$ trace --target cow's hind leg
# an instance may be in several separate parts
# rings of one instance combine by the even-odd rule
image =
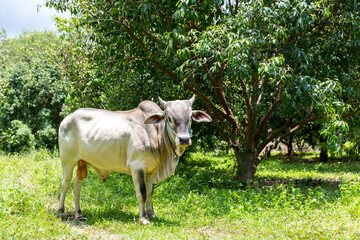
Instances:
[[[153,189],[153,184],[149,183],[146,183],[146,189],[147,193],[146,202],[146,212],[148,217],[155,218],[157,217],[154,212],[152,201]]]
[[[87,174],[87,164],[85,161],[81,160],[77,162],[79,163],[78,164],[77,173],[74,181],[74,185],[73,189],[75,200],[75,207],[74,212],[75,220],[78,221],[84,221],[87,219],[82,215],[80,207],[80,193],[83,179],[86,178]]]
[[[138,200],[139,204],[139,220],[140,224],[147,225],[145,224],[150,224],[150,223],[147,217],[145,209],[145,204],[147,196],[146,181],[145,176],[145,172],[142,168],[137,170],[133,170],[131,171],[136,193],[136,196]]]
[[[72,178],[73,170],[74,166],[72,165],[63,165],[63,171],[61,181],[61,185],[60,202],[59,211],[61,215],[61,217],[64,217],[65,209],[65,200],[66,194],[69,188]]]

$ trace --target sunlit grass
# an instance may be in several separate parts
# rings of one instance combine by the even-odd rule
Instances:
[[[42,150],[26,154],[10,155],[0,154],[0,239],[184,239],[358,239],[360,235],[360,200],[359,164],[339,162],[321,163],[304,159],[298,161],[290,162],[281,156],[275,156],[260,163],[253,186],[246,188],[234,180],[234,160],[232,155],[220,156],[209,154],[192,154],[190,159],[179,164],[175,174],[155,187],[154,198],[155,211],[158,217],[148,226],[139,226],[138,221],[138,206],[131,177],[123,174],[111,174],[104,184],[91,169],[84,183],[81,196],[82,210],[88,220],[84,223],[75,223],[72,216],[73,206],[73,197],[72,188],[68,193],[66,203],[68,219],[63,222],[57,214],[61,170],[58,155]]]

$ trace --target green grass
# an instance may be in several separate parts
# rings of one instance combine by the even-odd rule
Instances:
[[[111,174],[104,184],[92,170],[84,182],[81,197],[83,214],[89,219],[84,223],[75,223],[72,216],[73,206],[73,195],[71,189],[68,193],[66,203],[68,220],[61,220],[57,213],[61,171],[58,155],[42,150],[26,154],[10,155],[0,154],[0,239],[189,239],[360,239],[360,165],[356,163],[339,162],[321,163],[303,158],[290,163],[280,155],[264,160],[258,168],[254,183],[251,187],[245,188],[234,180],[233,156],[215,156],[211,154],[192,154],[190,159],[179,164],[175,174],[155,187],[154,198],[155,211],[158,217],[151,225],[145,226],[138,225],[138,206],[131,177],[123,174]]]

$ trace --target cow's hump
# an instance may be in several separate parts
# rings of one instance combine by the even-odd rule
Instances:
[[[146,100],[147,101],[143,101],[138,105],[138,109],[139,109],[143,112],[147,114],[145,115],[152,114],[162,112],[161,108],[154,102]]]

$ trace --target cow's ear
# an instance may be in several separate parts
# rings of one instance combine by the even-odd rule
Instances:
[[[206,113],[202,111],[197,110],[193,110],[195,111],[192,111],[192,119],[197,122],[211,122],[212,120],[212,118]]]
[[[164,113],[156,113],[158,114],[153,114],[147,117],[144,122],[146,124],[156,124],[162,122],[165,118],[166,117]]]

